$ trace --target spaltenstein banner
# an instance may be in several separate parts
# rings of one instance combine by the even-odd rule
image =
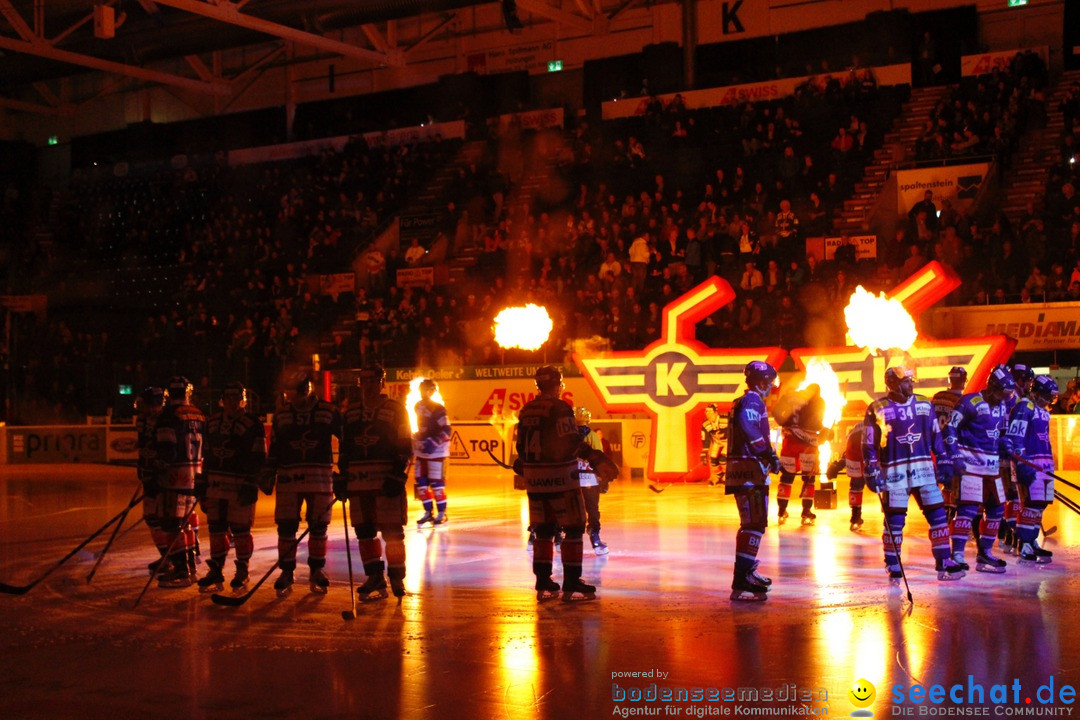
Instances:
[[[927,318],[932,332],[939,336],[955,336],[1005,334],[1017,340],[1017,351],[1080,349],[1080,302],[1060,302],[1051,304],[1019,304],[984,306],[946,307],[930,311]]]
[[[513,125],[523,130],[532,130],[552,127],[563,128],[564,124],[564,112],[563,108],[546,109],[500,115],[498,119],[499,132],[504,132]]]
[[[724,106],[777,99],[794,95],[797,88],[809,82],[820,82],[824,80],[824,76],[801,76],[737,85],[659,95],[658,99],[667,107],[678,93],[688,109],[693,109]],[[602,103],[602,118],[606,120],[644,115],[651,97],[636,97],[610,101]],[[878,85],[909,84],[911,80],[909,64],[871,68]],[[850,72],[837,72],[828,76],[845,84],[851,79]]]
[[[966,77],[973,77],[991,73],[995,71],[1008,72],[1013,58],[1022,50],[1008,50],[961,56],[961,76]],[[1034,48],[1029,48],[1041,57],[1045,63],[1049,66],[1049,50],[1048,45]]]
[[[941,199],[948,198],[955,208],[969,208],[974,202],[989,168],[989,163],[975,163],[970,164],[903,170],[897,171],[898,212],[906,215],[914,205],[923,200],[926,191],[932,191],[935,205],[941,210]]]
[[[444,139],[454,138],[463,140],[465,136],[465,123],[463,119],[458,121],[428,123],[418,126],[365,133],[363,137],[370,147],[386,147],[400,145],[439,138]]]

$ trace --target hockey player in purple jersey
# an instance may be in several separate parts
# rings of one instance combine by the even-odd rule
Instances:
[[[417,527],[427,524],[438,525],[447,523],[445,482],[447,462],[450,452],[451,428],[445,407],[431,398],[437,390],[437,383],[428,377],[419,384],[421,399],[413,406],[419,430],[413,435],[414,452],[416,460],[415,482],[418,496],[422,503],[425,511],[423,516],[417,520]],[[432,516],[433,500],[437,515]]]
[[[949,532],[944,502],[938,482],[953,477],[931,401],[914,393],[914,374],[909,368],[893,367],[886,370],[884,379],[889,395],[872,403],[865,415],[864,457],[866,486],[873,492],[880,493],[886,524],[882,539],[886,566],[891,581],[898,583],[902,577],[899,559],[910,494],[914,496],[930,526],[929,535],[939,580],[959,580],[966,573],[951,558]]]
[[[1006,402],[1015,390],[1015,381],[1004,366],[992,370],[983,391],[963,395],[954,408],[949,421],[944,428],[944,440],[954,473],[950,492],[958,509],[950,524],[952,559],[966,571],[968,566],[964,559],[965,546],[973,530],[973,521],[981,505],[985,514],[978,527],[976,571],[991,573],[1005,573],[1007,562],[993,555],[992,550],[1004,510],[1005,494],[1000,472],[1000,457],[1007,456],[1004,437],[1007,426]]]
[[[725,492],[735,496],[740,519],[733,572],[731,599],[741,601],[765,601],[772,580],[757,573],[757,556],[767,521],[769,475],[781,472],[780,460],[772,445],[769,430],[769,417],[764,400],[771,393],[777,378],[777,371],[765,361],[752,361],[743,369],[748,390],[733,404],[729,418],[729,439],[725,477]]]
[[[1054,499],[1054,478],[1046,473],[1053,473],[1055,467],[1050,440],[1050,417],[1049,408],[1056,400],[1058,388],[1053,378],[1043,375],[1034,379],[1029,394],[1014,407],[1010,415],[1006,443],[1010,452],[1037,466],[1039,470],[1019,461],[1015,465],[1015,477],[1021,503],[1016,529],[1019,563],[1023,565],[1050,564],[1053,553],[1040,547],[1037,541],[1044,510]]]
[[[224,582],[223,570],[230,546],[230,535],[236,550],[236,572],[230,584],[236,590],[247,582],[249,561],[253,553],[253,539],[251,533],[258,493],[256,479],[266,460],[265,426],[257,417],[247,412],[247,392],[242,382],[230,382],[225,387],[221,402],[221,410],[211,415],[207,423],[205,475],[206,485],[200,496],[209,527],[211,556],[207,563],[208,573],[197,583],[202,590],[221,590]]]
[[[325,572],[328,527],[333,503],[333,460],[332,437],[341,438],[342,419],[336,407],[315,395],[313,381],[305,376],[298,383],[289,403],[274,416],[266,467],[261,475],[260,485],[263,491],[270,495],[276,476],[277,492],[274,518],[278,532],[278,555],[281,572],[273,585],[280,595],[286,593],[293,585],[297,550],[296,536],[299,529],[302,508],[306,507],[305,519],[310,530],[308,541],[309,581],[313,592],[326,593],[330,582]]]
[[[1016,463],[1009,459],[1002,462],[1002,477],[1006,498],[1004,514],[998,535],[1003,551],[1007,554],[1015,554],[1019,546],[1015,532],[1020,510],[1020,502],[1016,480]],[[1011,415],[1012,410],[1028,396],[1036,376],[1029,366],[1019,363],[1013,363],[1011,373],[1016,385],[1016,392],[1006,403],[1007,412]]]

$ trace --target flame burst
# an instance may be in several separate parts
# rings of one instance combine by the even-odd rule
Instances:
[[[875,296],[859,285],[845,308],[844,312],[851,344],[869,349],[873,353],[892,348],[907,350],[914,344],[917,334],[914,320],[899,300],[889,298],[883,293]]]
[[[798,386],[797,390],[803,390],[811,384],[817,384],[821,391],[821,397],[825,404],[825,410],[823,418],[823,427],[830,430],[840,420],[846,400],[840,388],[839,379],[829,363],[822,358],[814,357],[809,359],[806,368],[806,375],[803,381]],[[819,471],[825,473],[831,458],[832,450],[830,441],[824,441],[819,446]]]
[[[422,376],[416,376],[410,382],[409,391],[405,399],[405,404],[409,417],[411,432],[416,433],[419,429],[415,408],[416,403],[421,400],[421,396],[419,387],[421,383],[425,378]],[[445,404],[440,392],[437,388],[432,396],[432,400],[440,404]]]
[[[520,348],[526,350],[537,350],[546,342],[553,328],[553,321],[545,308],[531,303],[523,307],[508,307],[499,312],[495,319],[493,329],[496,343],[502,348]]]

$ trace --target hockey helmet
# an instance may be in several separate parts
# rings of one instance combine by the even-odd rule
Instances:
[[[967,383],[968,373],[966,368],[962,366],[953,366],[948,373],[951,387],[958,389],[962,388]]]
[[[552,365],[546,365],[539,368],[535,373],[534,377],[538,390],[543,391],[559,390],[562,386],[563,376],[560,369]]]
[[[1039,375],[1033,380],[1031,388],[1029,392],[1029,397],[1038,404],[1045,407],[1054,403],[1059,393],[1059,389],[1056,381],[1051,377],[1047,375]]]
[[[314,393],[314,383],[311,377],[305,374],[300,377],[294,388],[294,400],[303,400]]]
[[[374,363],[363,368],[358,375],[357,382],[359,386],[374,384],[381,387],[385,378],[385,370],[380,364]]]
[[[777,378],[777,371],[767,362],[758,360],[754,360],[747,364],[744,369],[744,374],[747,385],[752,389],[760,391],[771,389]]]
[[[575,418],[577,426],[589,426],[591,422],[591,414],[587,407],[580,405],[575,408]]]
[[[903,366],[894,366],[887,369],[884,376],[886,387],[890,394],[896,394],[901,396],[905,399],[911,397],[914,393],[914,371],[910,368]]]
[[[1028,365],[1019,363],[1014,363],[1011,369],[1011,374],[1016,384],[1016,388],[1020,391],[1022,395],[1026,395],[1029,391],[1035,378],[1035,373]]]
[[[1015,391],[1016,387],[1016,383],[1012,375],[1007,367],[1003,365],[999,365],[992,370],[987,380],[986,387],[986,392],[995,402],[999,402],[1005,397]]]
[[[168,383],[167,390],[167,398],[170,403],[177,404],[183,404],[189,401],[193,390],[193,386],[186,376],[179,375],[171,378]]]
[[[423,398],[429,397],[438,390],[438,386],[435,380],[430,378],[424,378],[419,385],[419,389]]]
[[[243,408],[247,403],[246,388],[240,381],[233,381],[226,384],[223,390],[223,400],[235,399],[239,399],[239,405]]]
[[[163,407],[167,398],[167,392],[162,388],[154,386],[148,386],[141,391],[137,401],[137,408],[141,410],[145,409],[150,410]]]

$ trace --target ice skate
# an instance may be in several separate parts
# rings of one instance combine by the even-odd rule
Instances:
[[[1037,564],[1049,564],[1052,562],[1053,552],[1044,549],[1039,545],[1037,540],[1033,540],[1031,544],[1034,550]]]
[[[149,574],[153,576],[159,576],[166,573],[169,568],[167,557],[163,556],[149,563],[147,567]]]
[[[853,532],[860,532],[864,523],[861,511],[861,507],[857,506],[852,508],[849,529]]]
[[[418,529],[422,527],[426,524],[434,525],[434,518],[431,512],[427,510],[422,517],[417,520],[416,524]]]
[[[294,582],[294,571],[290,568],[283,568],[274,583],[274,588],[279,597],[284,597],[289,593]]]
[[[589,601],[596,599],[596,587],[585,583],[579,579],[565,582],[562,591],[562,602]]]
[[[849,528],[851,532],[860,532],[862,528],[864,523],[862,519],[858,518],[850,521]]]
[[[404,582],[402,578],[390,578],[389,583],[393,594],[398,600],[400,604],[402,598],[407,594],[404,586]]]
[[[1007,562],[993,555],[991,548],[985,550],[980,550],[976,559],[976,571],[981,572],[999,574],[1006,572]]]
[[[554,581],[549,577],[544,578],[538,577],[535,585],[537,600],[543,602],[556,598],[559,594],[560,588],[559,584]]]
[[[193,580],[186,563],[186,559],[181,559],[178,561],[174,561],[172,567],[164,573],[158,576],[158,583],[160,588],[183,588],[188,587],[192,584]]]
[[[951,558],[946,559],[936,559],[935,568],[939,581],[954,581],[963,578],[966,574],[965,570]]]
[[[970,565],[966,562],[964,558],[965,554],[964,551],[957,551],[952,554],[952,558],[953,562],[960,566],[960,567],[965,573],[970,570]]]
[[[903,579],[903,574],[900,569],[900,565],[887,565],[886,569],[888,576],[890,585],[895,586],[899,586]]]
[[[357,590],[358,599],[362,602],[371,602],[388,598],[386,578],[380,574],[374,574],[368,576],[364,583]]]
[[[754,579],[754,571],[752,570],[746,574],[736,573],[733,579],[730,599],[734,601],[748,601],[750,602],[767,600],[768,586],[761,584]]]
[[[230,586],[233,590],[237,590],[243,587],[247,584],[249,576],[248,571],[248,563],[245,561],[235,560],[236,571],[233,578],[230,582]]]
[[[1039,547],[1036,541],[1032,541],[1022,543],[1018,551],[1019,559],[1018,564],[1026,566],[1043,565],[1051,563],[1053,553]]]
[[[219,592],[223,590],[224,586],[224,577],[222,571],[222,566],[216,561],[212,559],[207,562],[208,571],[206,575],[197,581],[197,584],[200,592]]]
[[[786,509],[778,511],[777,519],[778,525],[783,525],[788,518],[789,517]]]
[[[599,531],[594,531],[589,534],[593,550],[597,556],[608,554],[609,550],[607,545],[600,537]]]
[[[816,520],[817,516],[808,508],[804,508],[801,515],[801,525],[805,526],[814,524]]]
[[[309,574],[310,592],[321,594],[327,594],[330,583],[330,581],[323,568],[311,568]]]
[[[750,573],[750,576],[753,581],[759,585],[765,586],[766,588],[770,587],[772,583],[772,579],[762,575],[757,571],[758,565],[756,562]]]
[[[531,553],[536,539],[536,533],[530,529],[527,541],[527,551]]]
[[[433,521],[433,525],[437,526],[445,524],[448,522],[447,513],[444,511],[439,511]]]

